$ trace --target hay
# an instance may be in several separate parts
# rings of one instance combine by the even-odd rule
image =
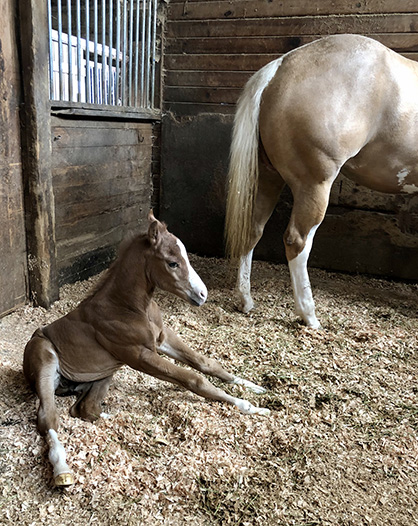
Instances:
[[[113,418],[92,424],[71,418],[67,413],[72,399],[57,399],[61,417],[60,435],[77,483],[66,490],[54,489],[45,446],[35,429],[35,400],[24,381],[21,369],[23,347],[35,329],[72,309],[98,278],[62,288],[61,299],[48,311],[27,306],[0,320],[0,524],[41,525],[131,524],[180,525],[375,525],[409,526],[418,523],[417,284],[396,283],[311,270],[317,313],[325,329],[319,332],[304,328],[294,315],[287,268],[256,261],[253,272],[253,288],[257,309],[247,316],[236,311],[231,291],[233,284],[224,261],[192,257],[192,261],[209,288],[209,301],[199,310],[165,294],[157,294],[166,320],[191,346],[218,359],[232,372],[268,387],[268,394],[257,396],[237,387],[227,389],[273,411],[270,418],[244,416],[232,407],[199,399],[193,394],[125,368],[116,374],[104,408]]]

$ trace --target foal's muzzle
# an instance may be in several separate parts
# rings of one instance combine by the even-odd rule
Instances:
[[[189,302],[193,305],[198,307],[204,304],[207,298],[207,291],[206,287],[204,287],[197,291],[194,290],[190,293],[189,298]]]

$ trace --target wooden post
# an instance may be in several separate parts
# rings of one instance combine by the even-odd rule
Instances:
[[[59,296],[58,282],[56,265],[55,228],[55,213],[51,174],[51,124],[49,95],[47,2],[43,0],[20,0],[19,5],[20,14],[21,51],[24,98],[22,121],[23,174],[25,193],[25,213],[28,259],[28,269],[30,294],[35,304],[48,308]]]

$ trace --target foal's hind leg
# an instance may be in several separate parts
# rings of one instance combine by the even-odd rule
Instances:
[[[250,249],[248,253],[240,258],[236,287],[239,303],[239,307],[242,312],[247,313],[253,308],[254,304],[251,294],[251,267],[254,248],[262,236],[265,225],[273,212],[285,183],[279,174],[270,164],[263,149],[259,157],[259,181],[252,222],[252,238],[250,244]]]
[[[305,186],[296,190],[292,188],[294,200],[290,221],[284,235],[284,241],[296,306],[296,313],[301,316],[308,326],[314,328],[320,328],[320,324],[315,314],[315,306],[312,294],[307,267],[307,263],[312,246],[314,236],[324,217],[328,203],[332,180],[328,180],[316,185]]]
[[[100,380],[81,384],[75,389],[79,391],[79,394],[75,403],[71,408],[70,411],[71,416],[80,418],[92,422],[98,419],[99,417],[104,415],[101,411],[101,403],[108,391],[113,375]]]
[[[166,327],[165,332],[166,338],[159,348],[159,350],[166,355],[188,365],[201,372],[218,378],[224,382],[230,384],[241,385],[258,394],[267,392],[263,387],[257,385],[249,381],[233,375],[227,371],[215,360],[207,357],[193,350],[187,345],[170,329]]]
[[[54,481],[57,486],[66,486],[74,483],[73,475],[66,462],[66,453],[57,436],[58,422],[58,417],[55,404],[54,394],[58,381],[58,360],[51,342],[43,336],[41,332],[37,331],[27,345],[24,354],[24,373],[27,380],[39,397],[39,403],[37,425],[40,434],[45,437],[49,450],[49,459],[53,467]]]

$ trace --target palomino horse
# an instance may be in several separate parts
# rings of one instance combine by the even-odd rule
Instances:
[[[213,385],[197,373],[173,364],[159,355],[157,351],[186,364],[201,372],[216,377],[229,384],[242,385],[257,393],[265,392],[263,388],[229,373],[217,362],[194,351],[181,341],[172,330],[164,326],[159,308],[152,298],[156,287],[172,293],[196,306],[201,306],[207,299],[207,288],[190,264],[184,245],[150,214],[148,232],[135,238],[121,250],[121,254],[105,275],[98,287],[73,311],[49,325],[35,332],[25,348],[24,359],[24,371],[26,378],[39,397],[39,404],[37,424],[39,432],[46,437],[56,485],[70,485],[75,481],[67,464],[65,451],[57,437],[58,419],[53,393],[63,396],[77,395],[76,401],[69,411],[72,416],[94,422],[102,414],[100,405],[109,388],[113,374],[125,364],[137,370],[183,387],[203,397],[232,404],[244,413],[267,415],[269,410],[253,406],[250,402],[232,396]]]
[[[340,35],[327,37],[301,47],[266,65],[249,80],[238,103],[235,118],[231,151],[226,221],[227,250],[232,258],[240,258],[237,286],[243,312],[248,312],[253,306],[250,290],[252,251],[262,235],[264,227],[275,207],[282,189],[287,184],[293,193],[293,206],[290,221],[283,236],[297,312],[310,327],[319,328],[307,270],[307,262],[316,230],[324,218],[332,184],[340,171],[351,179],[372,189],[390,193],[418,193],[418,64],[399,55],[372,39],[355,35]]]

